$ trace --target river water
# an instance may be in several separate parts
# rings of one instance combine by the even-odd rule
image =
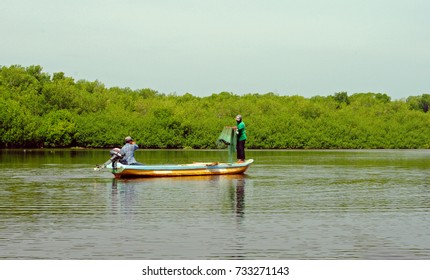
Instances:
[[[224,176],[117,180],[106,170],[97,172],[92,169],[109,158],[109,150],[45,150],[0,150],[0,166],[3,174],[0,183],[0,259],[116,259],[207,259],[211,260],[252,259],[295,259],[300,260],[323,259],[402,259],[430,259],[430,150],[337,150],[331,151],[247,150],[247,157],[256,160],[244,176]],[[136,159],[147,164],[188,163],[195,161],[221,161],[227,158],[226,151],[164,150],[138,150]]]

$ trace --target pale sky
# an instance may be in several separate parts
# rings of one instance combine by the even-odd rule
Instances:
[[[161,93],[181,95],[188,92],[196,96],[206,96],[224,91],[237,94],[273,92],[280,95],[325,96],[344,91],[351,95],[360,92],[386,93],[395,100],[430,92],[430,1],[424,0],[176,0],[0,0],[0,66],[20,65],[24,66],[39,65],[48,73],[62,72],[76,80],[99,81],[107,87],[128,87],[132,89],[150,88]]]

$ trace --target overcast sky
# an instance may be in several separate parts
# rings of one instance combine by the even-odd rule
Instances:
[[[150,88],[166,94],[173,93],[180,95],[188,92],[196,96],[206,96],[224,91],[236,94],[275,92],[280,95],[325,96],[346,90],[350,95],[359,92],[386,93],[394,99],[399,99],[430,92],[430,1],[422,0],[176,0],[0,0],[0,66],[19,65],[23,66],[39,65],[48,73],[62,72],[76,80],[99,81],[109,87],[117,86],[135,89]]]

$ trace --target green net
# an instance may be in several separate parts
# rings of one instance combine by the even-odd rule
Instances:
[[[224,128],[219,136],[217,140],[217,145],[220,147],[227,147],[228,149],[228,162],[232,164],[234,156],[236,150],[237,136],[235,129],[231,127],[224,127]]]

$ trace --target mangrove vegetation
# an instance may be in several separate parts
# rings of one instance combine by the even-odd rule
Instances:
[[[25,67],[15,65],[0,67],[0,148],[86,147],[91,148],[105,148],[122,145],[125,136],[132,135],[142,148],[187,148],[202,149],[217,148],[216,141],[224,126],[234,125],[236,114],[242,114],[247,127],[247,148],[260,149],[413,149],[430,147],[430,117],[429,113],[430,95],[422,93],[399,100],[394,100],[386,93],[356,93],[338,92],[328,96],[315,96],[309,99],[298,95],[284,96],[273,93],[251,93],[240,96],[230,92],[215,93],[205,97],[198,97],[188,93],[181,95],[160,93],[152,89],[108,88],[98,81],[75,80],[61,72],[50,74],[43,72],[41,65]]]

